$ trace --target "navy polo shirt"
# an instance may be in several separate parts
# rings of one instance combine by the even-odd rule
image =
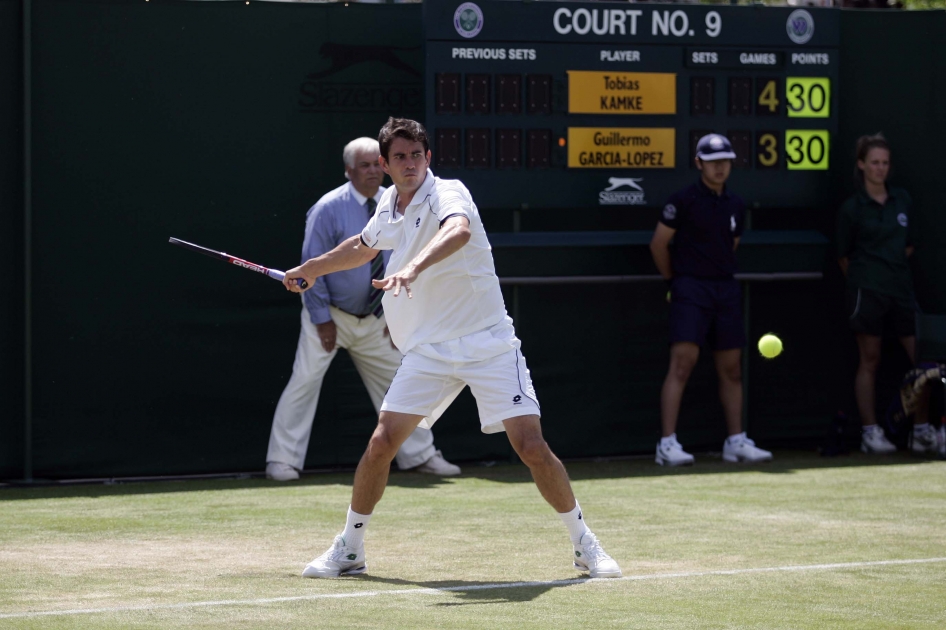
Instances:
[[[671,261],[674,275],[718,279],[731,278],[736,270],[736,258],[734,250],[734,240],[742,235],[744,222],[745,206],[741,198],[731,193],[724,187],[722,195],[718,195],[700,181],[672,195],[662,212],[660,222],[676,230],[671,247]]]

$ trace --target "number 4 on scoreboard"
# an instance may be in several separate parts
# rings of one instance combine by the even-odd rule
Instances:
[[[776,116],[781,114],[781,100],[779,92],[779,88],[780,80],[775,78],[756,78],[756,115],[761,116]]]

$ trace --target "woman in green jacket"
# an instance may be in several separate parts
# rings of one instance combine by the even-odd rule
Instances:
[[[855,395],[863,426],[861,449],[866,453],[893,453],[896,449],[877,424],[875,404],[875,381],[881,353],[881,342],[886,323],[899,338],[911,362],[915,362],[915,302],[908,259],[913,253],[910,225],[911,221],[912,200],[905,190],[888,186],[886,182],[890,171],[891,153],[886,139],[880,134],[860,137],[856,149],[855,179],[857,190],[840,208],[838,220],[838,247],[839,263],[847,281],[846,300],[850,324],[855,334],[859,353],[859,362],[855,383]],[[916,416],[912,446],[916,453],[936,452],[936,434],[927,421],[924,404]]]

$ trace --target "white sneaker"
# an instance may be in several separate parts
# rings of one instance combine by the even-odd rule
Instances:
[[[927,427],[927,430],[919,432],[913,431],[911,449],[914,454],[937,454],[938,450],[938,440],[937,431],[931,427]]]
[[[367,565],[363,545],[358,548],[347,546],[341,535],[335,537],[333,544],[326,552],[306,565],[301,576],[309,578],[336,578],[346,575],[357,575],[367,572]]]
[[[267,479],[279,481],[287,481],[298,480],[300,477],[299,472],[294,468],[282,462],[268,462],[266,468],[266,475]]]
[[[589,573],[591,578],[607,578],[622,577],[622,572],[616,561],[611,558],[601,547],[595,535],[589,531],[584,534],[579,544],[574,545],[574,567],[580,571]]]
[[[660,465],[669,466],[693,465],[695,459],[692,455],[684,451],[676,438],[675,433],[667,439],[657,443],[655,462]]]
[[[754,441],[741,434],[735,439],[728,439],[724,441],[722,457],[724,461],[735,463],[757,463],[773,460],[772,452],[756,447]]]
[[[877,425],[872,425],[862,430],[862,437],[861,450],[865,453],[872,454],[891,454],[897,451],[896,446],[887,439],[882,429]]]
[[[440,450],[437,450],[433,456],[421,465],[415,468],[417,472],[442,476],[455,476],[461,474],[461,470],[459,466],[451,463],[444,459]]]

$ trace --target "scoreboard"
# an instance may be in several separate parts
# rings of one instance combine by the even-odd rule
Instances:
[[[434,171],[441,177],[462,179],[483,208],[564,208],[662,206],[669,195],[698,178],[693,156],[697,139],[710,131],[728,135],[736,154],[730,185],[751,207],[796,208],[818,205],[828,194],[828,168],[839,152],[831,142],[837,135],[839,15],[837,10],[754,6],[678,5],[598,2],[539,2],[508,0],[425,0],[423,8],[425,35],[426,125],[430,136]]]

